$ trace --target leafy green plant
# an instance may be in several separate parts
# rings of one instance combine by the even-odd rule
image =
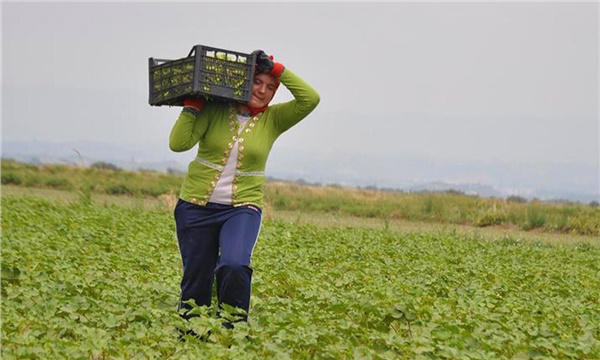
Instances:
[[[507,197],[507,202],[511,203],[510,202],[522,204],[527,203],[528,201],[527,199],[521,196],[516,195],[512,195]]]
[[[119,183],[121,184],[110,184],[106,186],[106,191],[108,194],[119,195],[133,195],[134,191],[126,184],[125,184]]]
[[[502,210],[498,210],[491,208],[493,209],[488,209],[479,214],[474,221],[474,225],[479,227],[483,227],[504,224],[507,220],[507,214]]]
[[[527,209],[525,221],[522,225],[523,230],[529,230],[543,227],[546,223],[546,216],[543,211],[536,206]]]
[[[45,180],[44,185],[51,188],[58,189],[71,190],[72,186],[68,180],[64,178],[58,177],[49,177],[49,178]]]
[[[215,308],[195,307],[199,316],[186,323],[177,312],[181,265],[171,210],[147,210],[57,202],[33,197],[2,196],[2,359],[43,358],[129,358],[359,359],[388,359],[443,358],[464,359],[558,358],[591,359],[600,358],[600,280],[598,276],[600,249],[584,243],[573,246],[542,246],[507,237],[504,241],[488,241],[478,236],[467,236],[452,232],[408,233],[360,228],[326,228],[276,221],[265,221],[253,257],[253,292],[249,324],[240,324],[231,330],[224,328]],[[177,329],[192,330],[206,337],[189,336],[181,343]],[[236,309],[224,309],[222,316],[227,319]]]
[[[80,204],[85,205],[83,206],[88,206],[92,204],[92,192],[93,188],[94,187],[89,184],[81,184],[77,192],[79,199]]]
[[[266,206],[274,210],[298,211],[335,216],[349,216],[361,218],[416,221],[430,223],[470,225],[475,226],[515,226],[527,230],[595,235],[600,235],[600,229],[596,226],[600,221],[600,212],[589,204],[544,202],[537,200],[522,202],[515,200],[501,200],[461,194],[457,191],[408,193],[399,191],[345,188],[339,185],[323,186],[278,182],[273,181],[266,184],[265,189]],[[183,179],[180,173],[175,172],[165,173],[143,170],[136,171],[114,170],[96,167],[81,167],[61,165],[38,165],[24,164],[9,160],[2,160],[2,178],[13,185],[42,188],[56,188],[82,192],[81,184],[90,184],[93,194],[118,194],[141,198],[146,197],[159,198],[166,194],[178,194]]]
[[[580,214],[570,218],[565,226],[565,228],[575,234],[590,235],[595,235],[600,233],[600,224],[597,220],[597,217],[591,212],[588,213]],[[595,211],[598,212],[598,210]]]
[[[1,177],[1,183],[5,185],[19,185],[23,182],[22,181],[20,176],[12,172],[6,173],[3,170]]]
[[[96,162],[90,165],[91,168],[94,168],[103,170],[120,171],[121,169],[117,166],[111,163],[102,161],[98,161],[100,162]]]

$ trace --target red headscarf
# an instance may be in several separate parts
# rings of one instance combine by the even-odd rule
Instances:
[[[273,96],[274,97],[277,90],[280,84],[279,78],[281,74],[285,68],[282,64],[278,62],[274,62],[270,74],[275,80],[275,88]],[[249,106],[248,107],[252,116],[253,116],[264,111],[268,108],[269,104],[266,104],[264,107],[256,108]],[[270,59],[272,60],[274,59],[271,54]],[[255,73],[255,77],[259,74]]]
[[[254,116],[260,113],[265,111],[268,107],[269,105],[268,102],[265,106],[258,108],[247,105],[250,111],[251,116]],[[280,84],[279,78],[274,76],[275,80],[275,87],[272,99],[273,99],[278,88]],[[259,74],[255,74],[256,77]]]

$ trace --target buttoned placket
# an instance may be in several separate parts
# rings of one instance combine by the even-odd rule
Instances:
[[[245,146],[243,145],[245,140],[243,136],[248,134],[253,129],[260,114],[248,119],[244,122],[240,122],[238,117],[233,111],[230,115],[230,121],[229,125],[232,136],[228,144],[221,163],[223,167],[215,176],[215,181],[212,182],[210,187],[207,192],[206,201],[210,201],[213,197],[214,191],[219,185],[219,181],[222,181],[225,171],[229,171],[225,175],[225,177],[229,177],[234,176],[231,180],[231,192],[229,193],[231,201],[235,202],[237,187],[237,171],[241,168],[244,155]],[[233,174],[230,172],[232,168],[228,167],[233,165]]]

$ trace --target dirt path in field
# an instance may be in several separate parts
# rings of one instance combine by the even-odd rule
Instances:
[[[466,225],[447,224],[400,220],[388,220],[376,218],[365,218],[327,213],[311,213],[298,211],[274,210],[267,206],[265,210],[265,221],[280,221],[302,225],[307,224],[326,227],[358,227],[392,231],[402,233],[452,233],[471,238],[480,238],[484,240],[500,241],[505,240],[520,242],[541,242],[556,245],[574,246],[583,243],[600,248],[600,239],[596,237],[561,233],[550,233],[537,230],[525,231],[515,226],[507,225],[484,227],[477,227]],[[152,210],[160,210],[171,211],[176,201],[176,195],[165,195],[158,198],[146,197],[137,197],[121,195],[92,194],[92,204],[102,206],[116,206]],[[13,196],[36,196],[55,201],[70,203],[80,201],[82,195],[76,192],[48,189],[29,188],[18,186],[2,185],[1,190],[2,195]]]

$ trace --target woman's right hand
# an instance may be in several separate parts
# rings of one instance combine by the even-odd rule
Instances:
[[[200,98],[186,97],[183,102],[184,107],[191,107],[196,109],[197,110],[201,110],[205,104],[205,100]]]

